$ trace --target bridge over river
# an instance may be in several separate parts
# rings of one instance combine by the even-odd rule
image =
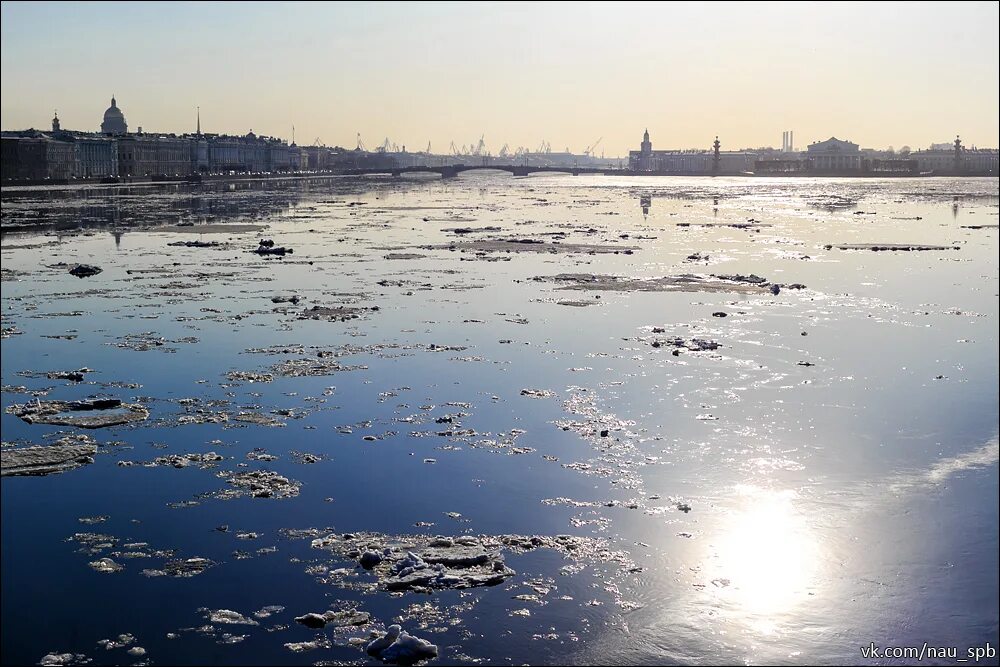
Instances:
[[[465,171],[480,170],[506,171],[515,176],[526,176],[533,173],[562,173],[574,175],[587,174],[618,175],[630,172],[618,169],[577,167],[536,166],[516,165],[474,165],[454,164],[456,165],[402,167],[394,168],[376,168],[350,169],[340,172],[346,175],[365,175],[390,174],[395,177],[410,173],[438,173],[444,178],[452,178]]]

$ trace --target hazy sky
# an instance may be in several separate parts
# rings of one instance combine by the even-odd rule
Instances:
[[[557,150],[579,151],[599,138],[609,157],[636,148],[647,125],[655,147],[707,147],[718,133],[725,149],[780,144],[782,130],[794,129],[797,147],[833,135],[870,147],[922,147],[961,135],[968,145],[998,146],[998,76],[998,3],[738,3],[376,4],[3,2],[0,124],[5,130],[48,126],[55,108],[68,129],[96,130],[114,92],[132,130],[178,132],[195,130],[195,107],[201,105],[202,131],[290,136],[294,124],[298,143],[354,146],[358,131],[370,149],[387,138],[414,151],[476,142],[482,134],[494,154],[503,145],[536,147],[545,139]]]

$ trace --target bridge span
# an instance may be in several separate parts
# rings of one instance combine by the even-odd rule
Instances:
[[[444,178],[452,178],[465,171],[478,170],[484,170],[505,171],[515,176],[526,176],[533,173],[562,173],[574,175],[587,174],[621,174],[621,170],[581,167],[552,167],[517,165],[471,165],[458,164],[454,165],[400,167],[396,168],[379,168],[349,169],[341,172],[345,175],[386,175],[399,176],[410,173],[438,173]]]

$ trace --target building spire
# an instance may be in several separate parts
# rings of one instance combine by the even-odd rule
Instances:
[[[111,105],[112,107],[116,107],[116,101],[114,93],[111,100]]]
[[[197,135],[199,136],[201,135],[200,124],[200,106],[198,106],[197,109]]]

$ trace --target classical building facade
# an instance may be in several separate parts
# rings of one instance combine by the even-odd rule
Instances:
[[[0,178],[4,181],[14,180],[18,178],[17,171],[19,167],[18,150],[19,141],[16,137],[0,136]]]
[[[274,139],[267,140],[268,156],[266,171],[275,172],[289,171],[290,167],[290,153],[289,146],[280,140]]]
[[[266,171],[268,162],[269,153],[268,148],[264,142],[260,141],[251,129],[239,142],[239,147],[240,163],[246,166],[244,170],[253,173],[258,173]]]
[[[157,176],[186,176],[192,173],[191,150],[191,139],[169,135],[145,134],[131,134],[118,138],[118,154],[119,176],[125,178]]]
[[[812,172],[841,172],[860,171],[862,165],[861,161],[862,157],[859,145],[848,141],[840,140],[833,137],[826,140],[812,143],[807,148],[805,157],[810,160]]]
[[[78,148],[74,137],[65,132],[45,133],[35,130],[27,130],[18,132],[5,132],[2,137],[2,179],[7,180],[48,181],[57,180],[68,180],[77,176],[79,168]]]
[[[241,136],[225,135],[208,135],[208,164],[210,172],[262,172],[271,171],[275,162],[287,169],[288,161],[288,146],[282,143],[284,155],[276,145],[272,155],[272,145],[282,142],[258,137],[251,131],[246,135]]]
[[[289,167],[291,171],[303,171],[308,169],[308,157],[300,147],[293,143],[289,147]]]
[[[951,145],[937,144],[932,144],[930,149],[912,152],[910,157],[916,160],[921,172],[926,173],[945,175],[996,175],[998,171],[998,149],[970,149],[963,146],[960,138],[956,137],[955,141]]]
[[[46,163],[47,177],[54,180],[64,180],[74,177],[76,169],[76,151],[73,143],[54,139],[49,136],[44,139],[46,150]]]
[[[72,135],[71,138],[76,147],[76,166],[74,176],[84,178],[110,178],[118,176],[118,153],[117,138],[88,135]]]
[[[40,181],[48,179],[47,149],[46,144],[48,139],[36,131],[28,131],[6,134],[0,139],[3,147],[2,152],[3,165],[2,170],[4,180],[31,180]]]
[[[965,174],[985,175],[996,176],[998,173],[998,149],[978,149],[974,148],[964,150],[962,156],[962,167]]]
[[[200,133],[190,138],[191,173],[203,173],[209,171],[209,143],[206,137]]]
[[[302,168],[306,170],[314,171],[327,169],[330,156],[330,151],[324,147],[314,146],[303,147],[304,155],[303,164]]]

